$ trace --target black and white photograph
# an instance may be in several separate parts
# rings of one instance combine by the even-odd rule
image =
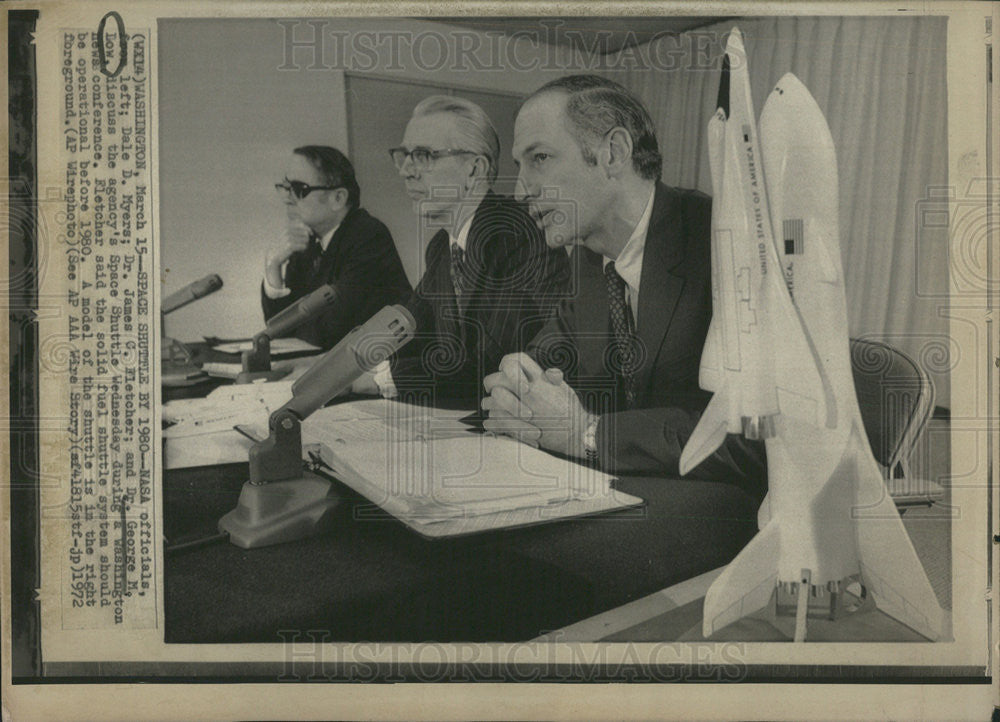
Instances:
[[[352,718],[800,718],[821,714],[807,703],[810,683],[838,708],[824,718],[982,718],[997,698],[992,679],[996,516],[996,219],[992,7],[786,6],[763,12],[743,6],[452,6],[209,4],[24,6],[8,13],[10,64],[10,540],[11,689],[55,679],[71,694],[107,682],[246,683],[305,691],[300,711],[241,700],[201,707],[197,692],[172,711],[146,699],[131,718],[322,716]],[[756,694],[761,685],[790,685],[787,708]],[[895,685],[894,707],[872,708],[877,683]],[[603,683],[632,683],[618,708]]]

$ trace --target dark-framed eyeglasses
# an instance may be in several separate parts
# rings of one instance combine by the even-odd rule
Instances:
[[[297,200],[302,200],[310,193],[317,190],[336,190],[344,186],[332,186],[326,185],[322,186],[316,185],[311,185],[304,182],[289,179],[285,178],[282,182],[274,184],[276,190],[280,193],[289,194]]]
[[[417,171],[424,171],[430,169],[438,158],[462,155],[480,155],[476,152],[462,149],[447,149],[433,150],[428,148],[418,147],[409,150],[401,146],[389,149],[389,154],[397,169],[401,169],[409,158]]]

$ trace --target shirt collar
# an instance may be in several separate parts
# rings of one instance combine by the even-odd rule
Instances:
[[[459,231],[458,236],[452,236],[449,230],[449,239],[450,245],[457,244],[464,252],[466,249],[469,232],[474,215],[473,213],[465,222]]]
[[[339,228],[339,224],[338,224],[320,238],[319,241],[322,251],[325,252],[329,245],[331,241],[333,236]]]
[[[651,191],[643,212],[628,241],[616,259],[604,258],[604,267],[613,260],[615,264],[615,269],[633,292],[638,294],[640,282],[645,243],[652,212],[655,186]]]

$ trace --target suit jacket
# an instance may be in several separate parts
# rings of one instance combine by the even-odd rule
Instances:
[[[337,297],[333,305],[318,317],[296,329],[293,335],[328,350],[352,329],[365,321],[384,306],[405,300],[412,291],[390,232],[384,224],[359,207],[350,210],[335,232],[316,266],[310,263],[305,253],[295,253],[289,258],[285,271],[285,284],[292,293],[278,299],[270,299],[261,288],[262,306],[266,320],[324,284],[329,283],[336,287]]]
[[[579,256],[579,295],[561,303],[557,314],[529,345],[529,351],[543,367],[558,366],[592,413],[601,414],[597,443],[602,466],[614,473],[658,473],[677,477],[680,454],[711,396],[698,385],[700,359],[711,317],[711,262],[710,258],[711,198],[699,192],[668,187],[657,183],[641,268],[636,329],[640,358],[637,374],[635,404],[628,410],[623,403],[619,377],[614,372],[614,345],[602,256],[579,246],[572,253]],[[717,452],[691,472],[692,477],[735,482],[761,494],[766,486],[763,445],[731,435]]]
[[[452,282],[450,237],[444,229],[438,231],[429,242],[425,255],[426,269],[408,305],[417,322],[417,336],[397,354],[392,367],[393,381],[401,394],[413,401],[478,408],[483,394],[482,381],[485,375],[496,371],[503,356],[525,348],[568,291],[569,258],[563,249],[548,249],[541,234],[522,204],[511,198],[488,192],[477,208],[470,225],[465,252],[466,274],[471,287],[459,307]]]

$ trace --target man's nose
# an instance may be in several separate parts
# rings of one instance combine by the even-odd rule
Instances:
[[[418,177],[416,169],[411,157],[408,155],[398,169],[398,174],[405,179]]]
[[[522,202],[537,197],[537,192],[534,184],[529,183],[528,179],[525,178],[523,171],[519,171],[515,184],[514,191],[514,195],[517,200]]]

